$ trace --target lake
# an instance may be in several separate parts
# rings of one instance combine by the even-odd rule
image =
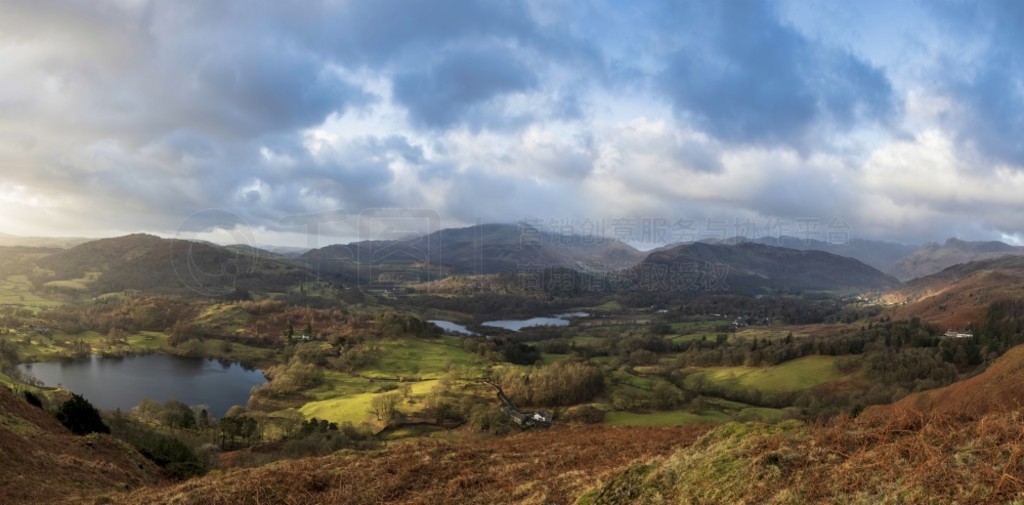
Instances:
[[[498,320],[485,322],[481,325],[507,329],[513,331],[518,331],[522,328],[536,326],[568,326],[571,318],[589,317],[589,314],[584,312],[571,312],[556,315],[552,317],[538,317],[522,320]]]
[[[470,330],[463,325],[443,320],[428,320],[429,323],[432,323],[439,327],[446,332],[451,333],[455,333],[467,335],[476,335],[478,334]]]
[[[190,405],[206,405],[211,416],[222,417],[232,405],[246,405],[251,388],[267,381],[260,370],[247,370],[236,363],[200,358],[187,358],[169,355],[154,354],[121,358],[105,358],[97,356],[70,362],[47,362],[19,365],[20,369],[34,376],[48,386],[61,386],[82,395],[98,408],[106,410],[120,409],[126,411],[138,404],[145,397],[162,403],[170,399],[176,399]]]

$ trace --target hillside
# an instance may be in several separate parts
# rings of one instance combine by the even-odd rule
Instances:
[[[582,504],[653,503],[845,503],[862,504],[1019,503],[1024,496],[1024,469],[1019,464],[1024,445],[1020,427],[1020,400],[1024,385],[1024,348],[1018,347],[1007,353],[981,375],[947,387],[906,397],[895,405],[872,407],[856,419],[837,419],[825,425],[808,425],[793,420],[774,425],[728,423],[669,456],[634,465],[620,472],[577,502]]]
[[[912,394],[891,405],[872,407],[863,414],[863,420],[873,422],[889,421],[897,417],[951,417],[962,420],[983,418],[987,415],[1020,412],[1024,406],[1024,346],[1019,346],[1011,349],[980,374],[945,387]]]
[[[878,270],[885,272],[899,259],[917,250],[917,246],[901,244],[901,243],[853,238],[845,241],[833,243],[809,238],[800,238],[792,236],[770,237],[765,236],[757,239],[749,239],[738,237],[721,242],[725,244],[736,244],[746,242],[782,247],[800,250],[813,250],[826,252],[855,259]]]
[[[651,428],[561,427],[545,431],[522,433],[514,436],[476,441],[450,442],[435,440],[404,441],[372,453],[342,452],[331,456],[283,462],[250,469],[231,469],[170,487],[141,489],[115,499],[113,503],[141,505],[183,503],[238,505],[269,503],[396,504],[512,504],[571,503],[584,490],[598,483],[602,477],[635,461],[666,454],[671,448],[688,445],[709,428],[700,426],[658,429]]]
[[[994,300],[1024,297],[1024,256],[1004,256],[996,259],[984,260],[955,265],[937,273],[909,281],[903,287],[890,295],[890,301],[903,303],[893,310],[892,317],[898,319],[917,317],[947,328],[960,329],[972,324],[977,325],[984,321],[987,308]]]
[[[1024,247],[1016,247],[998,241],[978,242],[971,242],[950,238],[944,244],[930,243],[924,245],[915,251],[896,261],[890,266],[887,272],[900,280],[904,281],[937,273],[954,265],[975,261],[993,259],[1009,255],[1024,255]]]
[[[230,249],[207,243],[162,238],[144,234],[133,234],[121,237],[91,241],[66,250],[57,252],[39,260],[38,266],[48,271],[48,275],[40,275],[45,287],[93,293],[103,293],[133,289],[137,290],[193,292],[205,295],[228,294],[236,288],[269,290],[282,289],[306,278],[302,267],[272,256],[263,259],[254,249]]]
[[[108,435],[93,434],[82,437],[72,435],[51,414],[31,405],[0,383],[0,452],[4,467],[0,474],[0,501],[6,504],[81,503],[100,495],[108,495],[126,490],[163,482],[157,467],[132,448]]]
[[[854,259],[820,251],[806,251],[749,243],[730,245],[697,242],[651,253],[638,268],[640,277],[648,270],[667,269],[668,278],[691,283],[681,287],[693,289],[719,289],[752,294],[766,293],[778,290],[847,291],[867,291],[891,288],[899,285],[898,281]]]
[[[567,267],[582,271],[611,271],[636,265],[644,254],[625,243],[609,239],[559,235],[541,231],[527,226],[507,224],[486,224],[464,228],[440,230],[429,235],[398,240],[362,241],[344,245],[333,245],[307,252],[301,257],[319,262],[322,269],[352,269],[356,263],[365,269],[369,266],[417,268],[423,275],[417,280],[430,280],[442,274],[486,274],[552,267]]]
[[[894,405],[871,407],[856,418],[839,418],[820,425],[791,420],[773,424],[755,422],[665,429],[556,426],[551,430],[483,440],[444,441],[424,439],[400,442],[374,452],[341,452],[331,456],[281,462],[262,467],[226,470],[172,486],[142,488],[113,498],[113,502],[128,505],[158,503],[254,504],[259,503],[545,503],[610,504],[633,503],[851,503],[858,504],[1011,503],[1024,497],[1024,469],[1018,465],[1024,446],[1020,428],[1021,400],[1024,389],[1024,347],[1016,347],[979,375],[951,386],[909,396]]]

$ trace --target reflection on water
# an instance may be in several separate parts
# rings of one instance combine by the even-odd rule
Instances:
[[[576,318],[587,317],[590,315],[585,312],[572,312],[568,313],[558,314],[553,317],[538,317],[522,320],[498,320],[485,322],[481,325],[507,329],[513,331],[518,331],[522,328],[536,326],[568,326],[570,323],[570,318]]]
[[[246,405],[251,387],[267,382],[261,371],[244,367],[231,361],[153,354],[155,355],[104,358],[97,356],[77,361],[36,363],[19,366],[22,370],[34,376],[48,386],[61,386],[82,395],[99,408],[109,410],[118,409],[127,410],[138,404],[141,399],[148,398],[161,402],[174,398],[191,405],[206,405],[211,415],[220,417],[233,405]]]
[[[476,335],[478,334],[469,330],[463,325],[443,320],[428,320],[428,322],[432,323],[439,327],[446,332],[451,333],[455,333],[467,335]]]

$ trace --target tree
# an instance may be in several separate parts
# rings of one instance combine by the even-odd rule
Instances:
[[[254,418],[247,416],[230,417],[226,416],[219,421],[219,425],[221,430],[221,444],[223,449],[234,445],[236,439],[240,439],[244,442],[248,443],[252,443],[258,440],[260,436],[259,424]]]
[[[370,412],[375,415],[378,420],[382,422],[390,422],[394,417],[397,410],[397,406],[400,399],[400,393],[394,392],[378,395],[371,400]]]
[[[654,400],[658,409],[665,410],[670,410],[678,407],[682,400],[681,392],[674,386],[667,382],[658,382],[653,389]]]
[[[164,403],[160,419],[161,422],[169,427],[183,429],[194,429],[196,426],[195,412],[185,403],[175,399],[171,399]]]
[[[204,430],[208,429],[211,425],[211,423],[208,411],[206,408],[202,408],[199,413],[197,417],[197,428]]]
[[[60,406],[56,415],[59,421],[73,433],[79,435],[83,435],[94,432],[101,433],[110,433],[110,429],[103,422],[99,412],[90,402],[80,395],[73,393],[71,398],[65,402]]]

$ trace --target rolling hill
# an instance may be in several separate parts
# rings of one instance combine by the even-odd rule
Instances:
[[[973,242],[950,238],[944,244],[930,243],[924,245],[915,251],[895,261],[886,272],[903,281],[934,274],[954,265],[973,261],[993,259],[1009,255],[1024,255],[1024,247],[1012,246],[999,241]]]
[[[857,260],[821,251],[807,251],[749,243],[730,245],[695,242],[653,252],[638,266],[635,275],[641,278],[652,275],[646,271],[667,270],[666,274],[673,289],[715,290],[732,291],[751,294],[767,293],[779,290],[788,291],[808,290],[815,291],[870,291],[894,288],[900,284],[897,280]]]
[[[37,261],[37,265],[46,270],[49,275],[44,276],[45,286],[95,293],[115,292],[128,289],[153,291],[193,293],[214,296],[228,294],[237,288],[266,291],[283,289],[306,278],[304,269],[300,266],[273,256],[262,258],[256,250],[230,249],[207,243],[162,238],[144,234],[134,234],[121,237],[91,241],[66,250],[56,252]]]
[[[692,444],[682,447],[670,456],[636,464],[605,480],[604,484],[580,498],[576,503],[597,504],[640,503],[740,503],[971,504],[1019,503],[1024,497],[1024,469],[1020,465],[1020,456],[1024,451],[1024,438],[1020,433],[1021,395],[1024,390],[1024,347],[1016,347],[997,360],[985,373],[953,385],[907,396],[897,404],[871,407],[856,419],[838,418],[826,424],[806,424],[790,420],[775,425],[730,423],[714,430]]]
[[[776,238],[765,237],[752,242],[800,250],[807,250],[822,251],[855,259],[880,271],[887,272],[896,261],[917,249],[917,247],[894,242],[879,241],[854,238],[842,243],[833,243],[812,239],[805,239],[787,236]]]
[[[358,267],[363,275],[372,275],[376,271],[403,269],[407,273],[421,276],[416,280],[427,281],[449,274],[487,274],[556,267],[565,267],[584,272],[612,271],[633,266],[643,258],[643,253],[628,245],[612,239],[564,236],[541,231],[525,225],[499,224],[485,224],[465,228],[441,230],[428,235],[396,240],[364,241],[341,245],[332,245],[304,253],[302,258],[319,263],[321,271],[351,271]]]
[[[693,426],[666,429],[558,426],[549,430],[482,440],[419,440],[400,442],[372,452],[343,451],[329,456],[284,461],[254,468],[230,468],[174,485],[138,488],[118,495],[103,494],[106,502],[130,505],[185,503],[232,504],[280,503],[413,504],[446,503],[551,503],[588,505],[635,503],[850,503],[858,504],[1017,503],[1024,497],[1024,470],[1019,464],[1024,445],[1020,425],[1024,372],[1024,345],[1010,350],[979,375],[943,388],[909,395],[896,404],[870,407],[857,418],[840,417],[821,424],[796,421],[731,423],[715,427]]]
[[[1024,298],[1024,256],[1003,256],[998,258],[958,264],[940,272],[908,281],[903,287],[888,296],[889,301],[900,304],[893,311],[892,318],[903,319],[915,317],[948,328],[958,329],[983,322],[989,305],[996,300]]]
[[[790,236],[766,236],[755,239],[739,236],[721,240],[701,240],[700,242],[718,245],[734,245],[746,243],[758,244],[807,251],[822,251],[855,259],[885,273],[899,259],[917,250],[918,246],[906,245],[901,243],[854,238],[841,242],[832,243],[820,240]],[[684,242],[671,244],[654,249],[650,252],[666,250],[693,242]]]

